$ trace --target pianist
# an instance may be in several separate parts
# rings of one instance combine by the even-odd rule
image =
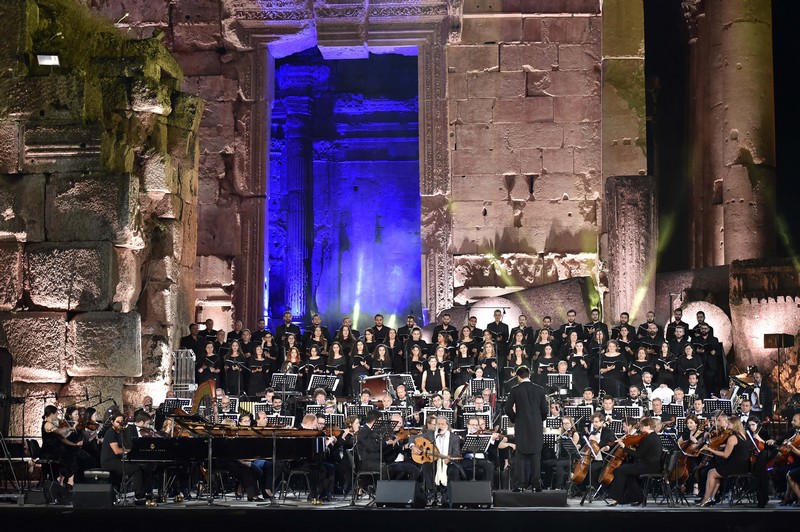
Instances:
[[[114,414],[111,423],[111,430],[107,431],[104,437],[101,448],[101,467],[114,475],[118,483],[124,475],[132,479],[134,489],[136,505],[147,505],[147,500],[144,486],[146,485],[142,468],[137,465],[129,463],[123,463],[123,455],[125,451],[123,446],[124,414]]]

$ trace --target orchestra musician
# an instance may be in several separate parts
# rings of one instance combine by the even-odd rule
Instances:
[[[563,489],[569,476],[570,472],[571,459],[567,448],[564,444],[564,439],[571,440],[576,447],[579,447],[580,442],[578,432],[574,426],[573,421],[571,417],[563,417],[561,421],[560,436],[554,450],[549,450],[547,445],[543,450],[542,455],[543,461],[544,483],[545,487],[556,489]]]
[[[101,468],[110,472],[119,479],[126,476],[132,479],[136,505],[146,505],[151,494],[146,493],[144,472],[140,466],[130,463],[123,463],[123,456],[127,449],[124,447],[123,432],[125,428],[125,415],[116,412],[111,419],[111,430],[106,431],[101,447]]]
[[[43,421],[41,426],[42,442],[41,457],[57,460],[59,465],[58,470],[59,474],[56,481],[69,489],[74,485],[75,475],[79,472],[78,459],[78,452],[84,443],[82,438],[77,438],[75,428],[67,423],[59,423],[57,406],[47,405],[44,410]]]
[[[613,480],[609,486],[610,506],[629,503],[635,506],[640,505],[645,499],[638,478],[641,474],[656,473],[661,472],[661,462],[663,447],[659,436],[656,431],[657,424],[655,419],[644,417],[639,423],[640,430],[646,435],[636,448],[626,447],[623,439],[617,440],[617,444],[626,453],[634,459],[633,463],[624,464],[614,469]]]
[[[796,457],[800,455],[796,447],[791,442],[797,438],[800,433],[800,413],[796,413],[791,418],[789,431],[778,438],[766,440],[767,446],[782,446],[790,454],[787,456],[795,456],[793,465],[787,459],[786,463],[774,464],[771,472],[776,492],[785,494],[783,500],[788,504],[790,500],[789,497],[795,493],[794,489],[798,480],[796,469],[793,477],[789,477],[789,473],[795,468],[798,460]],[[789,481],[794,480],[794,487]]]
[[[721,415],[717,417],[717,427],[722,430],[728,430],[730,434],[724,444],[724,449],[720,450],[711,448],[706,444],[701,451],[712,453],[715,457],[714,466],[708,473],[706,481],[704,496],[698,505],[702,507],[711,506],[724,478],[733,474],[739,474],[749,472],[750,447],[746,438],[744,427],[738,417]]]
[[[412,453],[420,455],[421,451],[417,442],[420,437],[424,438],[435,445],[440,457],[431,462],[424,462],[421,468],[425,489],[430,503],[435,506],[437,502],[437,487],[441,486],[449,490],[449,482],[461,479],[463,470],[456,463],[455,458],[461,458],[461,446],[459,436],[452,431],[448,419],[444,416],[438,416],[435,420],[435,431],[427,428],[409,444]],[[449,500],[449,493],[444,497]]]
[[[588,474],[582,485],[587,485],[590,480],[592,486],[597,487],[599,484],[599,477],[604,466],[603,453],[608,453],[616,438],[613,432],[606,422],[606,418],[601,412],[595,412],[591,418],[591,426],[586,428],[582,441],[584,444],[588,440],[594,443],[600,452],[596,454],[592,453],[590,468],[591,479]],[[590,452],[585,447],[582,452]]]

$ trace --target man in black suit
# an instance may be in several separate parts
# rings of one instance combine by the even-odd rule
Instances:
[[[682,312],[683,312],[681,308],[677,308],[673,310],[673,317],[668,323],[665,330],[665,340],[669,342],[675,338],[675,329],[680,326],[684,328],[684,331],[688,331],[690,328],[688,324],[682,320]]]
[[[288,311],[283,313],[283,324],[282,324],[276,328],[276,336],[282,347],[286,344],[288,334],[294,334],[298,340],[301,338],[301,331],[298,325],[292,323],[292,313]]]
[[[417,327],[415,321],[415,317],[412,315],[408,315],[406,318],[406,325],[399,328],[397,332],[397,336],[405,341],[409,338],[413,329]]]
[[[603,453],[607,453],[613,445],[616,438],[608,423],[606,425],[606,417],[599,411],[593,414],[591,418],[591,426],[587,427],[588,435],[584,435],[579,443],[579,447],[585,444],[587,439],[596,443],[601,453],[592,454],[590,468],[591,484],[594,488],[599,487],[599,477],[605,464],[603,457]],[[588,485],[589,481],[589,474],[581,485]]]
[[[195,353],[196,357],[200,357],[203,353],[205,349],[205,343],[204,339],[201,339],[199,335],[199,325],[193,322],[189,327],[190,334],[180,338],[180,349],[190,349]]]
[[[375,338],[375,342],[380,343],[384,343],[388,336],[389,328],[384,325],[384,316],[381,314],[376,314],[374,317],[374,325],[370,328]]]
[[[503,314],[501,310],[497,309],[493,312],[494,321],[486,325],[486,330],[490,331],[497,346],[498,355],[503,356],[507,355],[508,351],[509,329],[508,325],[502,322]]]
[[[458,330],[450,324],[451,320],[451,317],[449,313],[445,312],[441,317],[441,323],[435,326],[432,335],[432,343],[436,344],[439,332],[444,333],[448,336],[448,345],[455,346],[458,339]]]
[[[616,468],[613,473],[614,477],[609,489],[609,494],[612,500],[608,503],[612,506],[628,503],[637,506],[643,502],[644,496],[638,478],[641,474],[656,473],[661,473],[661,461],[663,449],[659,435],[655,431],[657,422],[651,418],[643,418],[640,422],[640,430],[646,435],[636,449],[626,446],[621,440],[618,445],[623,448],[624,452],[635,459],[633,463],[624,464]]]
[[[586,324],[584,327],[584,341],[591,341],[592,338],[597,330],[603,330],[605,341],[608,341],[609,335],[608,326],[604,323],[600,321],[600,313],[599,309],[595,308],[591,310],[590,315],[591,322]]]
[[[520,366],[516,372],[518,384],[512,388],[505,406],[505,412],[511,422],[515,423],[516,453],[516,472],[517,476],[515,491],[522,491],[529,486],[536,491],[541,491],[541,453],[543,442],[543,419],[547,417],[549,411],[543,387],[530,382],[530,371],[527,366]]]
[[[753,409],[756,413],[760,413],[761,421],[772,418],[773,411],[773,392],[769,385],[764,381],[760,371],[755,371],[752,375],[754,381],[753,388],[751,392],[751,400],[753,405]]]
[[[218,332],[214,328],[214,320],[210,318],[205,321],[205,330],[199,334],[207,341],[214,341]]]
[[[611,339],[617,340],[620,336],[620,329],[625,328],[628,330],[628,336],[629,340],[633,340],[636,334],[636,330],[633,326],[629,324],[629,312],[622,312],[620,315],[620,320],[619,324],[613,327],[611,333]]]
[[[561,325],[556,336],[558,338],[559,344],[565,344],[569,345],[569,335],[574,331],[578,334],[578,339],[582,339],[586,335],[583,327],[580,323],[576,323],[576,312],[573,308],[567,311],[567,323]]]

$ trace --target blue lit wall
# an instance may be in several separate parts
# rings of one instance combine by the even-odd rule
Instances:
[[[269,271],[264,304],[274,319],[289,305],[294,314],[307,316],[318,311],[330,327],[337,325],[343,316],[353,316],[360,330],[372,323],[371,316],[379,311],[389,319],[395,314],[401,323],[409,310],[421,315],[420,216],[417,81],[417,57],[377,55],[364,60],[323,60],[316,48],[276,61],[276,91],[271,128],[268,254]],[[298,227],[298,211],[304,212],[304,227]]]

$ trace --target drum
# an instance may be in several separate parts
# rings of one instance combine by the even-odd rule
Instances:
[[[363,377],[360,379],[361,391],[369,390],[371,393],[372,400],[378,403],[378,408],[383,408],[384,403],[386,403],[385,399],[388,397],[390,398],[394,396],[394,390],[388,375],[381,375],[377,376]]]

